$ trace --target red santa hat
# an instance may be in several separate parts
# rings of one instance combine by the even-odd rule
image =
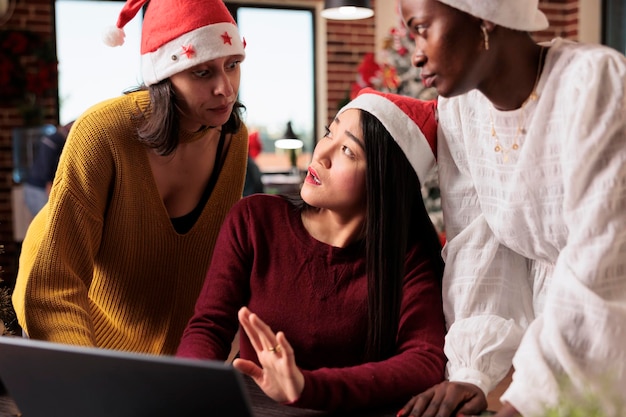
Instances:
[[[146,10],[142,26],[142,35],[141,50],[143,82],[148,86],[194,66],[217,58],[234,55],[245,55],[244,45],[232,16],[221,0],[152,0]],[[123,28],[135,16],[148,0],[127,0],[120,13],[116,26],[105,33],[104,42],[110,46],[123,45],[125,36]]]
[[[380,92],[370,88],[365,88],[360,91],[356,98],[339,110],[338,115],[348,109],[358,109],[366,111],[376,117],[383,125],[403,151],[411,165],[417,174],[421,184],[425,183],[436,162],[436,143],[437,133],[436,100],[426,101],[400,95]]]

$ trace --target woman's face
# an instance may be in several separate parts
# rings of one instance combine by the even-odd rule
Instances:
[[[448,6],[436,0],[401,0],[401,11],[403,19],[408,29],[415,40],[415,51],[412,60],[413,65],[421,68],[421,77],[426,87],[435,87],[439,95],[449,97],[461,94],[477,87],[482,76],[479,59],[484,48],[484,40],[482,36],[479,19]]]
[[[240,64],[244,57],[240,55],[217,58],[169,77],[177,97],[177,103],[180,113],[181,127],[188,131],[196,131],[202,126],[222,126],[229,118],[237,98],[240,81]]]
[[[319,141],[314,150],[312,160],[301,190],[301,195],[304,201],[309,205],[334,211],[346,217],[363,214],[365,209],[366,185],[366,161],[365,146],[362,136],[360,117],[360,110],[354,109],[348,109],[336,117],[328,129],[326,135]]]

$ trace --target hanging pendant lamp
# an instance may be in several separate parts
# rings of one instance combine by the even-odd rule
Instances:
[[[373,16],[374,12],[371,7],[369,0],[325,0],[324,10],[322,10],[321,15],[323,17],[330,20],[352,20],[365,19]]]

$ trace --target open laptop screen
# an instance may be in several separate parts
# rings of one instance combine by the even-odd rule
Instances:
[[[101,349],[72,346],[15,337],[0,337],[0,377],[9,393],[25,417],[114,417],[231,416],[252,417],[250,403],[240,374],[230,365],[222,362],[193,360],[164,356],[147,355]]]

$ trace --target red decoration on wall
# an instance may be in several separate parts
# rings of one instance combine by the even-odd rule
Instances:
[[[42,124],[43,112],[40,103],[40,99],[56,94],[58,80],[57,63],[52,41],[44,38],[39,33],[21,30],[5,30],[0,32],[0,47],[3,52],[0,56],[0,96],[3,102],[12,104],[20,109],[24,120],[24,126],[35,126]]]

